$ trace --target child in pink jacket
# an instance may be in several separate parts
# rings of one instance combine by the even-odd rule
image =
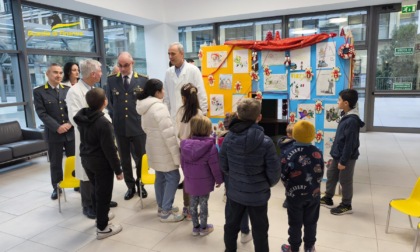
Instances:
[[[186,191],[190,196],[190,212],[192,217],[193,227],[192,236],[205,236],[213,231],[213,225],[207,223],[208,213],[208,201],[210,192],[214,190],[214,186],[219,187],[223,180],[221,171],[219,167],[218,154],[215,144],[214,138],[210,137],[212,125],[210,119],[204,116],[197,115],[191,119],[191,138],[187,139],[181,141],[181,164],[184,174],[184,187]],[[198,219],[198,205],[200,205],[200,223]]]

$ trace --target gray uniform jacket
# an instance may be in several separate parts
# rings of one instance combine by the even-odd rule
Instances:
[[[38,116],[43,123],[45,127],[45,138],[47,142],[55,143],[69,141],[74,141],[74,126],[67,132],[63,134],[57,133],[57,129],[64,123],[69,123],[68,112],[67,106],[65,100],[69,87],[62,85],[63,84],[58,85],[59,91],[59,95],[47,82],[45,85],[37,87],[33,90],[35,110]]]
[[[120,73],[118,74],[108,76],[106,92],[107,92],[108,106],[108,110],[109,114],[112,119],[115,133],[116,135],[128,137],[140,135],[145,133],[141,127],[141,116],[136,112],[137,95],[144,87],[148,77],[134,72],[130,82],[130,86],[127,92],[124,90],[123,79]]]

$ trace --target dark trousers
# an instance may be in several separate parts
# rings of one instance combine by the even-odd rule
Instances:
[[[346,168],[343,170],[339,170],[338,167],[339,160],[333,159],[331,164],[327,171],[327,177],[326,190],[325,195],[330,198],[334,196],[337,183],[339,181],[342,188],[342,203],[346,205],[352,205],[353,189],[353,178],[356,161],[355,159],[350,159],[346,164]]]
[[[82,157],[82,164],[85,170],[90,182],[92,186],[92,193],[91,195],[92,203],[96,212],[97,218],[97,228],[101,230],[105,229],[108,224],[108,220],[109,206],[111,201],[114,181],[114,173],[112,169],[107,162],[96,157]]]
[[[260,206],[246,206],[227,198],[226,204],[229,204],[229,210],[225,217],[224,236],[225,248],[226,246],[225,252],[232,252],[237,250],[237,240],[238,234],[240,230],[240,223],[243,215],[246,210],[248,210],[249,215],[252,227],[252,232],[254,243],[254,248],[255,252],[269,252],[268,233],[269,225],[267,213],[267,204]]]
[[[80,184],[80,191],[81,195],[82,207],[93,207],[91,196],[92,194],[92,186],[90,182],[91,181],[82,181],[81,179]]]
[[[247,210],[245,210],[240,223],[240,229],[241,233],[247,234],[250,232],[249,223],[249,215]],[[224,180],[226,191],[226,196],[229,184],[229,176],[225,175],[224,176]],[[225,207],[225,216],[227,216],[227,214],[230,210],[230,204],[226,204]]]
[[[316,238],[317,222],[319,218],[320,201],[319,197],[308,199],[309,200],[296,199],[288,197],[287,199],[288,205],[287,211],[288,215],[289,232],[289,237],[288,241],[291,246],[291,251],[299,251],[299,248],[302,242],[302,224],[304,227],[304,236],[303,240],[305,249],[310,249],[315,244]]]
[[[145,153],[146,134],[128,137],[117,135],[116,136],[117,143],[118,147],[118,151],[121,162],[122,169],[124,173],[124,179],[126,184],[128,188],[134,188],[136,181],[140,180],[141,174],[141,158]],[[134,180],[131,156],[132,155],[135,162],[136,168],[136,174],[137,178]]]
[[[59,143],[52,142],[48,142],[48,155],[50,162],[50,166],[51,182],[54,189],[57,188],[57,184],[63,179],[63,148],[67,157],[76,155],[75,154],[75,141],[73,140],[74,141],[57,142]]]

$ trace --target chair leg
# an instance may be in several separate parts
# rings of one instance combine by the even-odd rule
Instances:
[[[141,179],[139,182],[140,187],[139,185],[139,191],[141,192],[139,192],[141,204],[141,209],[143,209],[144,208],[142,196],[142,188]]]
[[[61,199],[59,191],[60,189],[60,188],[58,185],[57,188],[58,197],[59,209],[59,213],[61,213],[61,202],[60,197]]]
[[[417,245],[420,231],[419,227],[418,229],[417,227],[416,234],[413,248],[413,252],[416,252]]]
[[[386,228],[385,232],[388,233],[389,224],[391,211],[391,205],[389,205],[388,216],[387,214]]]
[[[411,217],[409,214],[408,216],[410,223],[411,228],[414,229],[413,224],[411,218]]]
[[[67,202],[66,198],[65,189],[64,188],[62,189],[65,201],[66,202]]]

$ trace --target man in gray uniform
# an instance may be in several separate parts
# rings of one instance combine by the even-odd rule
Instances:
[[[128,200],[132,198],[136,192],[136,187],[139,195],[139,181],[141,174],[141,159],[145,151],[146,134],[141,127],[141,117],[136,110],[136,105],[137,99],[136,94],[143,89],[148,77],[137,73],[133,71],[134,60],[128,52],[122,52],[118,57],[118,65],[120,73],[108,76],[107,87],[108,110],[113,122],[121,163],[124,174],[124,179],[128,189],[124,199]],[[134,149],[133,156],[136,166],[136,172],[137,178],[134,180],[131,158],[130,146]],[[147,198],[147,193],[142,184],[142,198]]]
[[[74,129],[69,121],[67,106],[65,100],[69,87],[65,86],[61,84],[63,73],[62,67],[54,63],[49,66],[46,74],[48,79],[47,83],[34,89],[33,93],[35,109],[38,116],[45,126],[45,139],[48,144],[48,152],[50,163],[51,182],[53,187],[53,192],[50,198],[54,200],[58,198],[57,184],[63,179],[63,170],[62,166],[63,150],[64,149],[67,157],[75,155],[75,146]]]

